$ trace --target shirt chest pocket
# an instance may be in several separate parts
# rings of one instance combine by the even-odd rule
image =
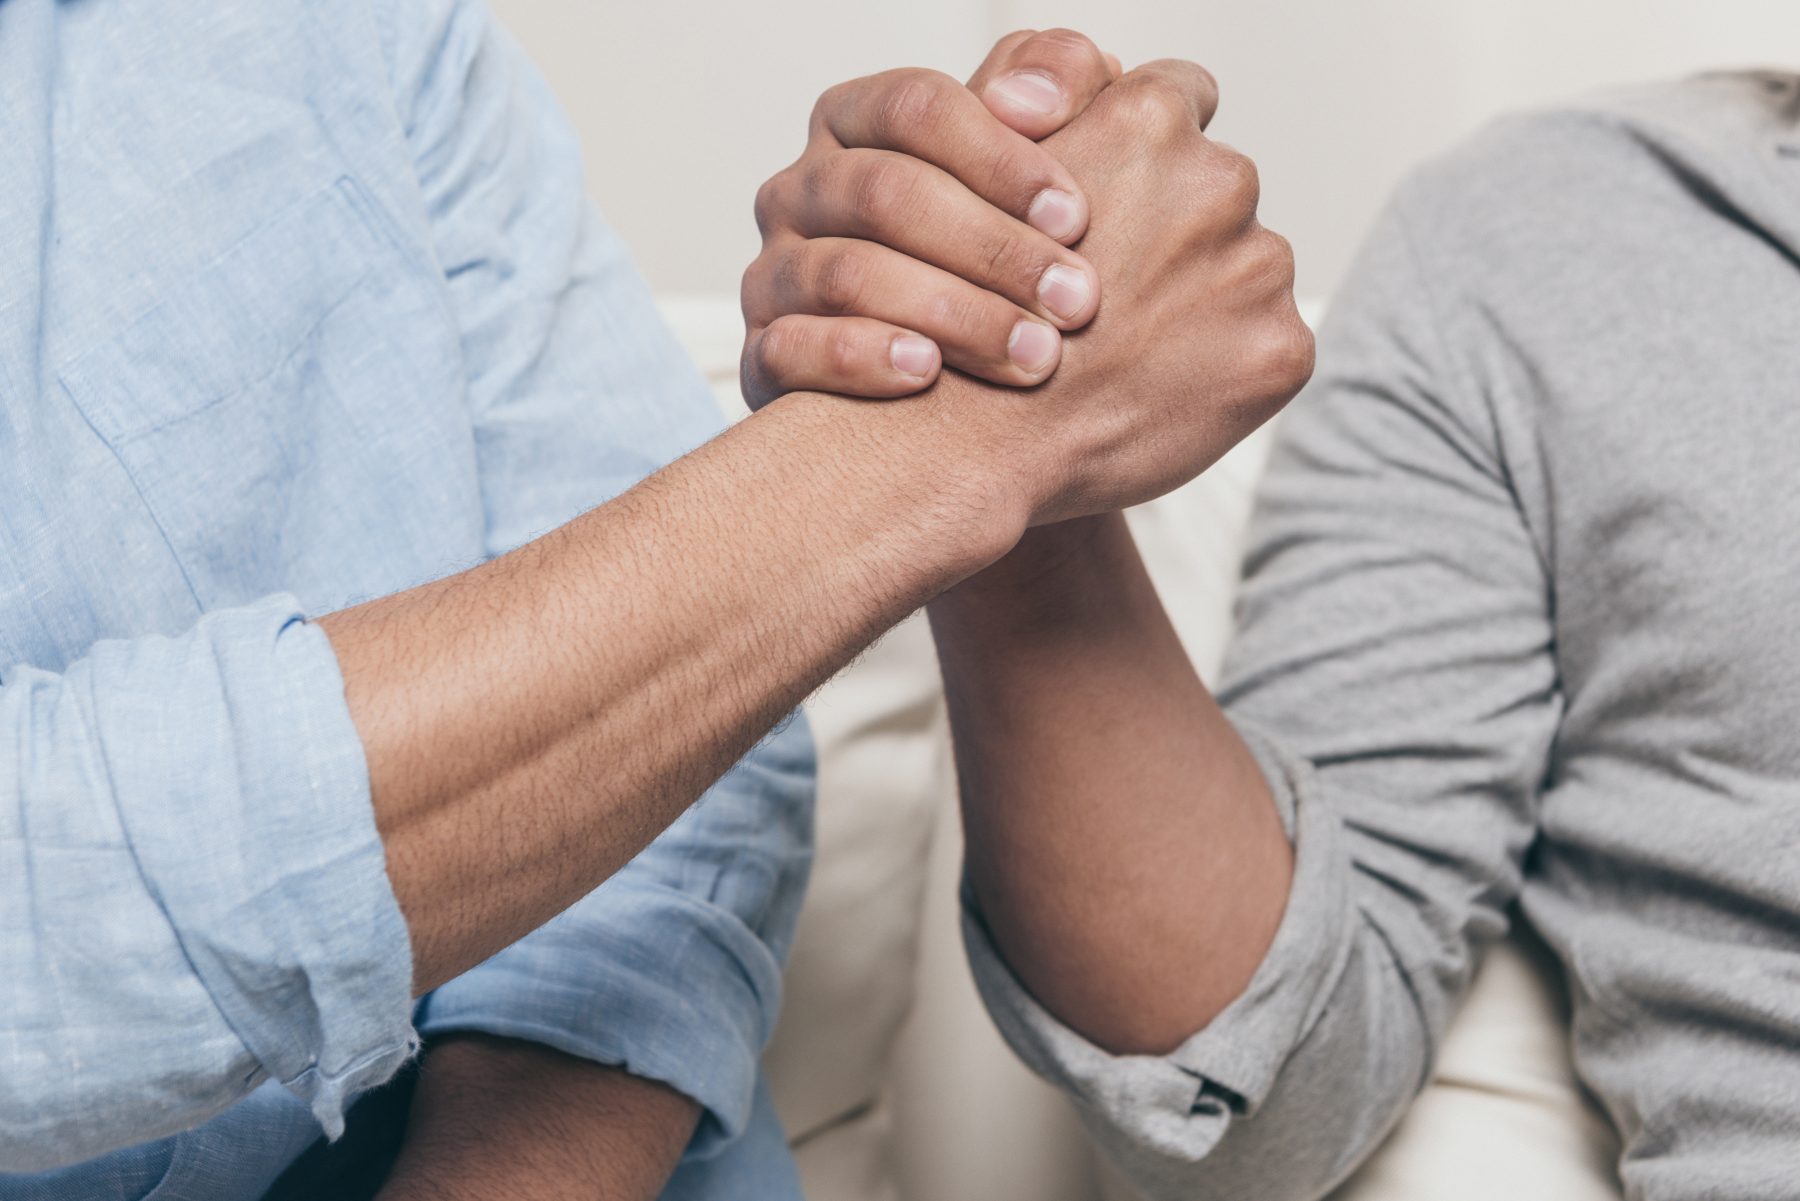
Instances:
[[[273,591],[291,591],[316,611],[405,587],[446,566],[445,524],[453,526],[460,497],[475,490],[459,468],[472,461],[455,328],[429,275],[380,234],[366,194],[348,178],[300,199],[194,273],[161,290],[159,301],[110,340],[82,355],[60,373],[63,386],[95,432],[108,444],[165,537],[203,609],[242,603]]]

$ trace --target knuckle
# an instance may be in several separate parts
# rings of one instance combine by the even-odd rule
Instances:
[[[784,171],[764,181],[757,189],[753,204],[753,212],[760,232],[766,236],[786,209],[784,204],[786,171]]]
[[[745,360],[748,367],[753,368],[760,377],[769,380],[778,380],[790,358],[792,341],[791,334],[792,326],[783,320],[777,320],[762,331],[752,344],[746,348]]]
[[[1280,318],[1266,322],[1255,337],[1250,363],[1254,396],[1258,404],[1282,405],[1308,383],[1314,367],[1315,346],[1312,332],[1289,306]]]
[[[741,312],[748,317],[754,312],[760,311],[769,298],[771,269],[765,253],[757,256],[746,268],[740,279],[739,295]]]
[[[999,347],[999,355],[1003,358],[1009,322],[995,320],[993,307],[987,301],[987,294],[959,290],[936,295],[928,302],[927,309],[931,329],[945,332],[954,342],[969,346],[983,346],[992,343]]]
[[[1023,197],[1035,196],[1042,188],[1051,185],[1053,178],[1045,162],[1043,153],[1036,145],[1027,144],[1023,146],[1012,140],[1004,140],[996,147],[987,163],[989,175],[1002,188]]]
[[[864,258],[851,247],[843,246],[819,255],[813,273],[813,293],[821,309],[832,314],[856,312],[864,296],[869,273]]]
[[[1046,264],[1039,263],[1034,252],[1009,230],[999,230],[978,235],[973,250],[982,266],[978,281],[1011,293],[1033,294],[1036,279]]]
[[[908,69],[890,73],[884,90],[872,118],[873,129],[883,141],[892,145],[910,145],[940,126],[951,101],[948,85],[959,86],[942,73],[921,69]]]
[[[852,80],[836,84],[823,91],[815,102],[809,117],[808,127],[809,135],[833,127],[836,118],[854,104],[860,88],[866,81]]]
[[[845,203],[849,215],[860,229],[885,229],[906,213],[912,203],[917,182],[914,160],[882,155],[869,155],[847,172]]]
[[[740,392],[748,406],[753,410],[759,407],[767,398],[767,390],[759,376],[753,362],[751,351],[747,347],[740,358],[738,375],[739,379]]]
[[[835,150],[803,159],[792,168],[793,176],[791,187],[798,198],[797,207],[803,207],[814,216],[827,219],[842,210],[853,187],[857,153]]]
[[[1254,214],[1260,202],[1261,185],[1259,172],[1253,160],[1237,151],[1220,147],[1208,167],[1215,181],[1216,191],[1235,215],[1245,216]]]
[[[1265,274],[1278,292],[1291,292],[1295,279],[1295,259],[1291,243],[1286,237],[1263,226],[1258,235],[1258,250],[1265,267]]]
[[[781,386],[771,369],[767,350],[771,327],[747,342],[740,357],[739,372],[740,388],[747,403],[754,408],[779,394]]]
[[[1131,128],[1153,138],[1162,139],[1175,135],[1189,124],[1187,107],[1178,90],[1169,83],[1153,77],[1140,77],[1124,90],[1115,105],[1117,117]]]
[[[830,115],[836,108],[836,95],[839,85],[835,85],[821,93],[815,101],[809,114],[808,126],[809,134],[817,131],[828,124]]]
[[[1196,63],[1188,63],[1192,80],[1191,84],[1202,111],[1209,114],[1217,110],[1220,98],[1220,89],[1216,77],[1206,68]]]
[[[803,296],[809,284],[806,259],[811,243],[803,241],[791,246],[760,266],[754,261],[750,269],[759,272],[759,277],[766,280],[767,292],[773,303],[786,307],[794,306],[797,298]]]
[[[814,106],[814,113],[830,113],[841,107],[852,88],[852,83],[847,81],[832,85],[821,92]]]
[[[1124,78],[1128,79],[1139,78],[1163,90],[1178,109],[1183,124],[1189,128],[1206,127],[1218,107],[1219,89],[1216,79],[1207,69],[1192,61],[1176,59],[1164,59],[1153,62]]]
[[[837,381],[853,379],[859,372],[861,363],[859,343],[851,330],[843,328],[834,328],[825,337],[819,354],[821,365],[828,378]]]
[[[1217,80],[1208,69],[1193,60],[1177,58],[1161,58],[1145,64],[1144,72],[1165,82],[1185,98],[1200,100],[1217,93]]]

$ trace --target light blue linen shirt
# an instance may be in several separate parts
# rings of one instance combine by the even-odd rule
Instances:
[[[426,1034],[464,1028],[527,1038],[669,1082],[706,1108],[675,1195],[795,1196],[791,1162],[757,1076],[810,853],[813,753],[802,723],[779,730],[630,866],[562,917],[414,1006],[409,945],[373,824],[364,762],[329,642],[305,617],[421,583],[501,553],[595,505],[712,434],[718,417],[615,237],[585,204],[576,142],[540,79],[474,0],[131,0],[0,0],[0,1171],[2,1198],[253,1198],[361,1092],[389,1077]]]

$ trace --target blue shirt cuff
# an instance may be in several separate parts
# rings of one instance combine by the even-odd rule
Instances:
[[[375,826],[361,741],[350,718],[336,657],[324,633],[306,622],[293,597],[279,596],[207,616],[183,637],[97,644],[90,655],[93,706],[110,736],[102,754],[119,760],[118,810],[147,885],[166,913],[187,957],[227,1023],[266,1072],[305,1100],[329,1136],[341,1133],[345,1106],[360,1092],[388,1078],[413,1052],[410,939],[387,876],[384,852]]]
[[[742,1135],[751,1118],[761,1051],[780,1003],[780,969],[770,948],[736,915],[687,892],[659,883],[616,877],[570,910],[476,968],[437,989],[419,1006],[418,1029],[427,1037],[463,1030],[528,1040],[667,1084],[700,1103],[705,1112],[688,1156],[705,1157]]]

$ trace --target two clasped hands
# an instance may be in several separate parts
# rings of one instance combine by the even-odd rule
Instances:
[[[793,705],[894,622],[929,602],[955,726],[973,890],[1012,969],[1065,1022],[1118,1051],[1166,1051],[1240,993],[1272,939],[1287,891],[1292,851],[1256,765],[1183,656],[1118,513],[1193,478],[1292,398],[1312,371],[1313,339],[1295,309],[1289,245],[1257,222],[1258,177],[1249,159],[1205,136],[1219,98],[1211,75],[1189,62],[1158,61],[1127,72],[1079,33],[1022,31],[1001,41],[966,86],[937,72],[901,69],[831,88],[817,103],[805,152],[756,196],[765,249],[744,276],[742,385],[755,415],[620,498],[484,569],[325,618],[365,746],[390,874],[413,937],[416,991],[427,991],[537,926],[624,863]],[[443,1047],[390,1196],[488,1172],[517,1186],[520,1155],[475,1151],[458,1134],[504,1079],[557,1112],[612,1112],[590,1147],[648,1149],[593,1158],[643,1165],[645,1181],[659,1182],[692,1130],[694,1107],[663,1087],[560,1063],[548,1053]],[[1197,915],[1133,881],[1199,871],[1227,892]],[[447,833],[500,821],[514,827],[500,845]],[[487,622],[485,613],[530,605],[530,624]],[[424,690],[437,702],[422,726],[409,699]],[[409,661],[403,697],[385,669]],[[1083,904],[1068,904],[1066,881],[1080,877]],[[556,1100],[559,1071],[577,1092]],[[469,678],[498,682],[472,696]]]
[[[749,333],[742,360],[743,391],[754,408],[793,391],[890,399],[932,389],[974,426],[992,425],[1010,453],[994,473],[1020,489],[1008,498],[1031,525],[1113,509],[1155,496],[1197,474],[1294,394],[1311,371],[1312,339],[1293,306],[1293,260],[1286,241],[1257,222],[1258,178],[1252,161],[1204,134],[1219,101],[1214,79],[1195,64],[1165,59],[1127,72],[1080,33],[1016,32],[999,43],[966,86],[936,71],[901,69],[840,85],[819,99],[804,155],[762,187],[755,208],[765,247],[744,277],[742,299]],[[1038,392],[1015,396],[973,381]]]

